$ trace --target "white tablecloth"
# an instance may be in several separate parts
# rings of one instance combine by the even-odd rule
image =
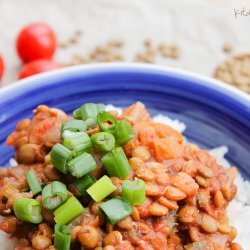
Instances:
[[[15,39],[18,32],[25,25],[34,21],[44,21],[50,24],[56,31],[60,40],[64,40],[71,36],[74,31],[80,29],[84,33],[78,44],[67,49],[59,49],[55,56],[55,60],[61,62],[68,62],[74,53],[79,52],[85,53],[97,45],[102,44],[112,38],[120,38],[124,40],[125,44],[122,52],[126,61],[133,61],[135,54],[143,48],[143,40],[147,38],[151,39],[155,45],[161,42],[172,44],[178,44],[180,48],[180,58],[176,60],[157,57],[155,63],[168,65],[186,69],[206,75],[212,75],[214,68],[227,56],[222,50],[223,43],[233,43],[235,53],[250,51],[250,16],[244,17],[240,16],[236,19],[234,15],[234,9],[250,8],[250,0],[181,0],[177,1],[169,0],[47,0],[38,1],[32,0],[0,0],[0,51],[5,58],[6,70],[2,83],[5,85],[11,83],[17,79],[17,74],[21,64],[15,50]]]

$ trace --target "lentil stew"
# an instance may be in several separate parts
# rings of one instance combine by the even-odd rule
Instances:
[[[120,116],[114,111],[106,112],[103,104],[86,104],[74,111],[73,117],[66,115],[63,111],[43,105],[36,107],[33,120],[26,119],[18,123],[15,131],[6,139],[7,145],[15,147],[15,158],[19,165],[9,168],[0,168],[0,215],[4,217],[0,224],[0,229],[19,240],[15,250],[93,249],[98,250],[144,250],[197,250],[238,250],[242,249],[234,240],[238,231],[228,224],[226,208],[238,191],[234,181],[237,175],[237,167],[225,169],[206,151],[191,143],[184,141],[182,134],[170,127],[153,121],[143,103],[137,102],[124,110]]]

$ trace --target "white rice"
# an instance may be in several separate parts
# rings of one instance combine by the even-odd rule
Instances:
[[[10,239],[12,240],[9,239],[10,235],[5,233],[0,230],[0,241],[1,245],[0,249],[3,250],[13,250],[15,247],[17,243],[17,240],[15,239]],[[3,217],[0,216],[0,220],[2,220]]]
[[[12,167],[14,167],[18,165],[18,162],[13,158],[12,157],[9,161],[9,165]]]
[[[237,229],[238,233],[235,241],[241,244],[242,248],[246,250],[250,249],[250,227],[248,221],[250,217],[250,182],[243,179],[241,175],[239,174],[234,183],[237,185],[238,190],[237,194],[235,198],[229,205],[227,209],[230,225],[234,226]],[[175,129],[181,133],[183,133],[186,128],[186,125],[178,120],[177,119],[173,120],[170,118],[161,114],[157,114],[159,115],[153,117],[153,120],[170,126]],[[228,148],[226,146],[222,146],[209,150],[210,154],[216,159],[218,163],[226,168],[230,167],[230,163],[226,160],[225,156],[228,152]],[[16,243],[16,240],[10,240],[8,235],[0,231],[0,242],[4,243],[4,248],[3,245],[0,249],[9,250],[13,250]],[[106,111],[112,110],[116,110],[120,116],[122,112],[122,108],[116,107],[110,104],[106,105]],[[14,159],[10,159],[10,165],[14,167],[17,163]],[[0,215],[0,220],[2,218]]]
[[[111,104],[107,104],[106,107],[106,111],[113,111],[111,110],[116,111],[117,111],[119,116],[122,114],[123,109],[119,107],[116,107]]]
[[[182,122],[178,121],[180,120],[175,119],[173,120],[168,117],[161,114],[159,114],[153,117],[153,121],[156,122],[162,123],[171,127],[177,130],[178,132],[183,133],[185,131],[186,127],[186,125]]]

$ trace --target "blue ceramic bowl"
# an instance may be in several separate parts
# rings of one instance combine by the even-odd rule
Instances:
[[[32,77],[21,81],[9,87],[3,88],[0,92],[0,165],[7,165],[9,158],[13,157],[13,150],[5,145],[6,136],[13,131],[17,122],[26,117],[31,117],[33,109],[40,104],[44,104],[54,107],[60,108],[69,113],[77,107],[87,102],[99,102],[124,107],[139,100],[146,104],[152,114],[162,113],[182,121],[188,126],[184,134],[190,140],[205,148],[211,148],[223,145],[230,147],[227,158],[232,164],[237,166],[245,177],[250,179],[250,161],[249,157],[250,147],[250,100],[249,96],[232,87],[226,85],[218,81],[191,73],[169,68],[139,64],[98,64],[100,65],[74,67]]]

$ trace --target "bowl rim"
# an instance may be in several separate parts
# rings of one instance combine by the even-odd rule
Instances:
[[[0,88],[0,101],[3,96],[8,96],[14,91],[18,91],[18,89],[22,88],[22,92],[23,90],[31,88],[31,89],[38,88],[43,84],[42,80],[46,81],[51,79],[55,79],[58,77],[66,76],[68,77],[77,73],[87,74],[91,73],[119,71],[138,73],[143,73],[143,72],[156,74],[157,72],[162,74],[180,77],[186,77],[192,82],[188,84],[198,85],[207,88],[211,89],[216,92],[220,92],[223,96],[228,96],[238,102],[239,102],[245,106],[247,111],[250,112],[250,95],[240,90],[235,87],[218,80],[211,77],[205,76],[198,73],[178,68],[160,65],[155,65],[143,63],[126,63],[122,62],[120,63],[97,63],[85,65],[78,65],[51,71],[32,76],[24,79],[18,80],[11,84]],[[38,81],[39,83],[35,85],[34,82]]]

